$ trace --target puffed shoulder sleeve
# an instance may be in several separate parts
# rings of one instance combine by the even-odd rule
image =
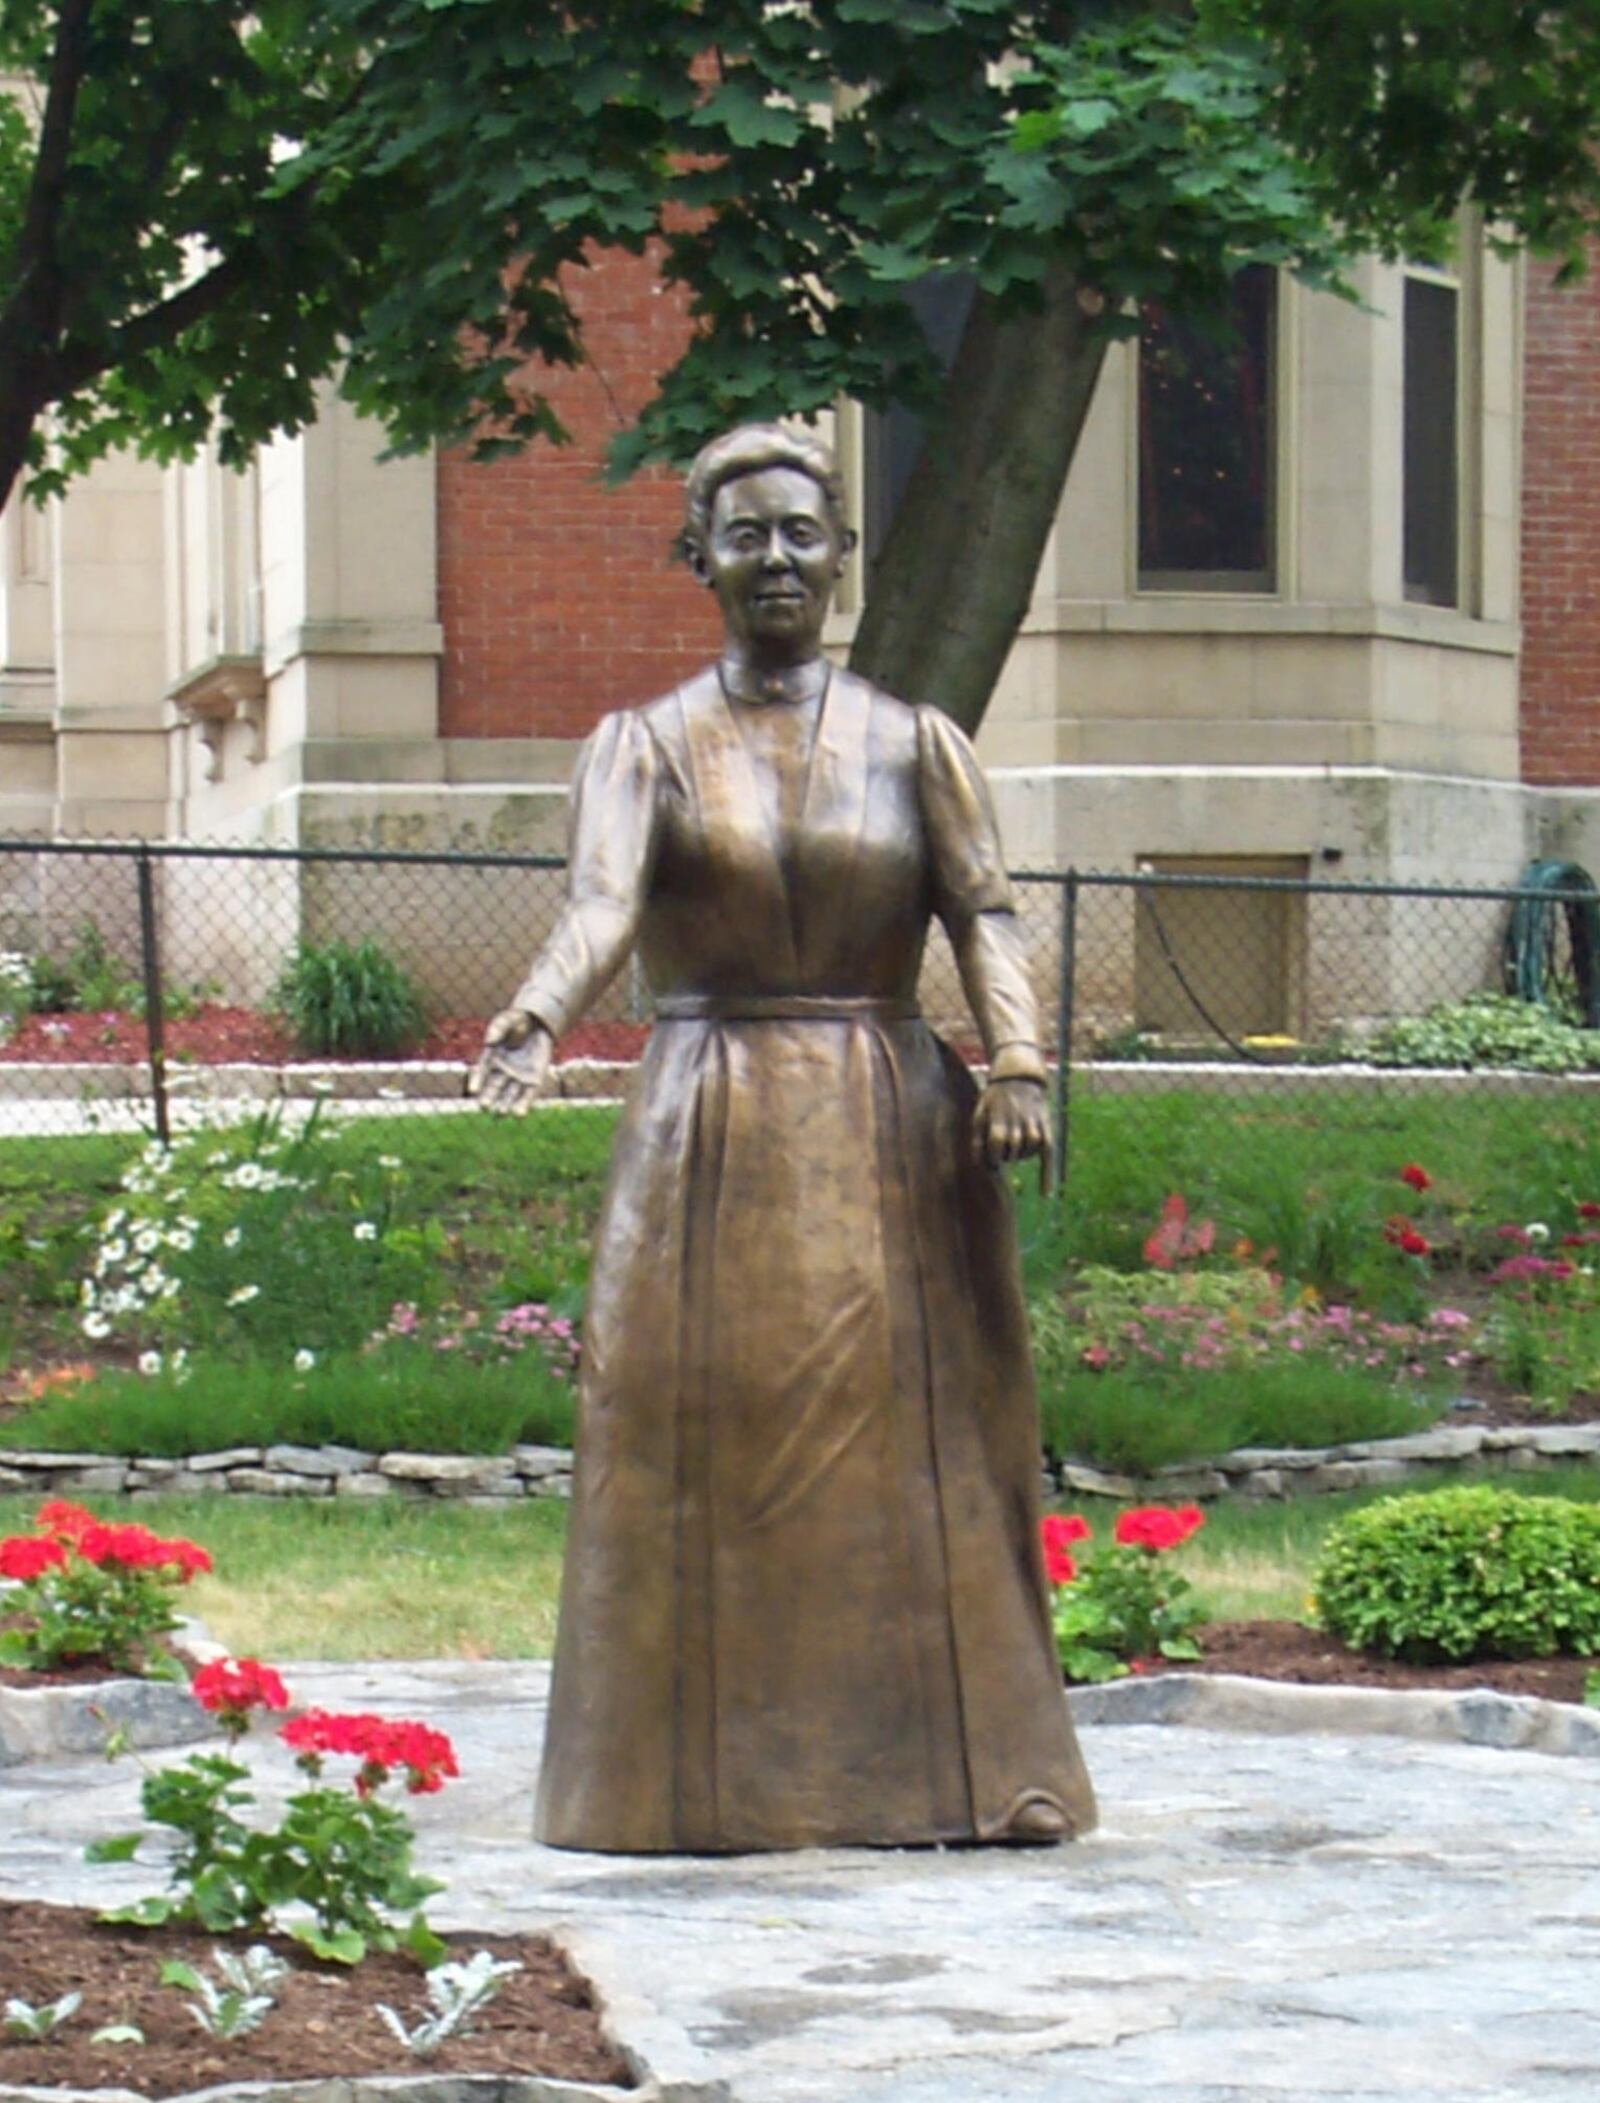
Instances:
[[[568,902],[512,1004],[534,1015],[553,1036],[560,1036],[601,992],[627,956],[636,936],[656,849],[661,764],[656,743],[638,711],[620,711],[604,718],[579,752],[569,808]]]
[[[1014,898],[1005,867],[987,786],[968,738],[943,711],[925,705],[917,710],[919,787],[925,827],[935,872],[940,917],[952,928],[985,911],[1014,909]]]

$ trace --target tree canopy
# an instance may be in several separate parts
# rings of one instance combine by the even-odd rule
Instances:
[[[686,290],[694,325],[686,350],[613,454],[614,471],[685,455],[732,418],[818,412],[843,395],[923,409],[942,441],[884,554],[860,653],[890,683],[915,677],[889,632],[926,630],[926,590],[948,603],[951,573],[1000,564],[1026,573],[976,626],[1015,630],[1105,344],[1145,299],[1178,311],[1217,313],[1239,266],[1266,260],[1333,287],[1355,253],[1438,253],[1464,200],[1498,227],[1576,263],[1600,200],[1600,6],[1514,0],[738,0],[6,0],[0,15],[0,193],[0,496],[22,470],[49,491],[113,445],[174,457],[216,434],[228,461],[312,416],[316,382],[330,377],[403,448],[440,438],[494,451],[562,433],[526,371],[584,355],[573,290],[595,248],[658,244],[663,275]],[[934,360],[903,291],[934,271],[968,272],[978,288],[952,378]],[[999,667],[991,637],[943,698],[970,721]],[[981,456],[1005,483],[953,506],[952,478]],[[1042,450],[1011,427],[1044,412],[1054,431]]]

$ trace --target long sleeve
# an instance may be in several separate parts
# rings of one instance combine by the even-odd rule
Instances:
[[[924,821],[935,873],[936,910],[950,937],[965,992],[995,1071],[1010,1076],[1042,1077],[1039,1018],[1022,936],[987,787],[968,739],[942,711],[925,707],[918,709],[919,785]]]
[[[605,717],[581,749],[575,772],[569,818],[568,903],[513,1000],[557,1038],[572,1025],[612,979],[634,945],[652,868],[657,837],[659,758],[654,741],[637,712],[621,711]]]

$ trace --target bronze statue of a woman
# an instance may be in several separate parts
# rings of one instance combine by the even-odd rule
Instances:
[[[1038,1434],[1014,1233],[1000,1165],[1047,1148],[1048,1118],[1036,1010],[985,787],[966,738],[938,709],[908,705],[829,665],[819,651],[824,612],[850,547],[833,459],[819,442],[776,426],[746,426],[705,447],[688,476],[685,543],[693,573],[716,593],[727,635],[720,661],[653,703],[606,717],[582,750],[572,797],[569,904],[511,1006],[492,1022],[472,1086],[491,1109],[523,1109],[545,1080],[554,1044],[637,947],[655,1004],[656,1021],[615,1149],[585,1316],[576,1477],[536,1831],[554,1846],[624,1852],[1065,1839],[1091,1827],[1095,1809],[1055,1668],[1038,1547]],[[984,1091],[917,1015],[918,970],[931,914],[947,927],[990,1062]]]

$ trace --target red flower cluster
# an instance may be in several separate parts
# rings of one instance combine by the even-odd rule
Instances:
[[[200,1667],[190,1682],[194,1697],[207,1712],[219,1716],[226,1724],[241,1725],[254,1707],[281,1711],[289,1706],[289,1695],[279,1674],[256,1659],[247,1657],[235,1660],[221,1659]]]
[[[129,1569],[172,1570],[182,1583],[213,1568],[211,1555],[197,1544],[184,1538],[163,1539],[137,1523],[114,1525],[103,1524],[84,1508],[61,1500],[49,1500],[40,1507],[35,1520],[55,1544],[67,1544],[81,1559],[98,1567],[115,1564]]]
[[[1420,1194],[1431,1187],[1432,1179],[1423,1167],[1414,1162],[1405,1164],[1399,1172],[1399,1180]]]
[[[1385,1223],[1383,1231],[1384,1239],[1404,1252],[1416,1256],[1427,1256],[1430,1252],[1431,1246],[1426,1237],[1419,1232],[1405,1215],[1396,1214]]]
[[[1053,1586],[1072,1583],[1077,1575],[1077,1564],[1070,1551],[1072,1546],[1091,1537],[1091,1527],[1080,1514],[1066,1515],[1047,1515],[1041,1521],[1041,1542],[1047,1579]]]
[[[1156,1269],[1172,1270],[1182,1261],[1209,1254],[1214,1246],[1215,1228],[1213,1221],[1203,1220],[1190,1225],[1187,1202],[1180,1193],[1172,1193],[1163,1202],[1160,1222],[1143,1244],[1144,1261]]]
[[[1173,1548],[1190,1538],[1204,1523],[1204,1515],[1198,1506],[1189,1505],[1176,1508],[1157,1506],[1131,1508],[1119,1514],[1114,1526],[1114,1538],[1118,1545],[1144,1548],[1159,1552]]]
[[[311,1760],[328,1753],[350,1754],[363,1762],[354,1784],[359,1795],[369,1795],[396,1767],[407,1769],[407,1790],[414,1794],[438,1792],[445,1780],[460,1774],[449,1736],[419,1722],[393,1721],[369,1714],[340,1715],[314,1708],[282,1726],[279,1735],[298,1755]]]
[[[1581,1218],[1600,1220],[1600,1201],[1587,1200],[1578,1202],[1576,1206],[1577,1215]]]
[[[58,1540],[38,1536],[12,1536],[0,1540],[0,1577],[25,1582],[33,1581],[52,1569],[63,1567],[67,1559],[66,1550]]]

